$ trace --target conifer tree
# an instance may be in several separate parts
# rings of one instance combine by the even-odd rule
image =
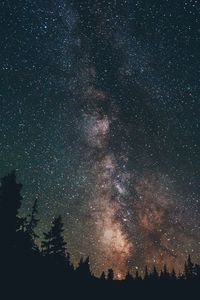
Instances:
[[[1,245],[4,245],[4,249],[7,251],[13,247],[16,247],[16,242],[17,236],[16,232],[21,228],[22,220],[18,216],[18,212],[21,206],[22,197],[21,194],[22,184],[16,182],[16,176],[15,171],[1,179],[0,194],[0,229]]]
[[[59,216],[53,220],[52,225],[52,226],[49,232],[45,233],[44,234],[44,239],[41,244],[43,255],[47,256],[52,259],[56,262],[60,262],[66,263],[66,242],[64,241],[63,232],[64,231],[61,216]]]
[[[84,261],[82,257],[81,257],[79,264],[76,270],[76,274],[79,275],[77,276],[83,280],[89,280],[91,278],[91,274],[90,267],[89,257],[87,257]]]
[[[169,272],[168,272],[166,264],[165,264],[163,268],[163,278],[166,280],[168,280],[170,276]]]
[[[149,275],[147,266],[145,266],[145,270],[144,279],[147,280],[149,279]]]
[[[103,271],[100,277],[100,280],[104,281],[106,279],[105,272]]]
[[[43,241],[41,242],[42,254],[47,257],[50,255],[50,250],[51,244],[52,234],[51,229],[50,231],[46,233],[46,232],[43,233],[44,237]]]
[[[140,275],[139,276],[139,272],[137,269],[135,275],[135,280],[136,282],[140,282],[142,279]]]
[[[112,281],[114,278],[114,272],[111,268],[109,269],[108,270],[107,279],[108,281]]]
[[[187,263],[185,263],[185,273],[186,279],[192,279],[194,276],[194,265],[191,259],[191,257],[189,254],[187,261]]]
[[[155,266],[154,266],[152,274],[152,279],[157,280],[159,277],[159,275]]]
[[[171,278],[172,280],[176,280],[177,279],[175,270],[174,269],[173,267],[171,274]]]
[[[36,233],[35,234],[35,230],[39,221],[39,219],[37,217],[38,212],[38,208],[37,204],[38,200],[36,199],[34,202],[31,213],[29,217],[30,219],[28,223],[27,221],[27,225],[26,227],[27,233],[31,242],[31,246],[33,250],[38,250],[38,249],[35,243],[36,238],[38,237]]]
[[[133,276],[131,275],[129,271],[128,271],[125,277],[125,281],[130,282],[134,281],[133,280]]]

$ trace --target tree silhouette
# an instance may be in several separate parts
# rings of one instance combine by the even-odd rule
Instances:
[[[90,267],[89,257],[87,257],[84,261],[83,258],[81,258],[78,266],[76,270],[76,275],[77,273],[78,278],[83,278],[81,279],[86,281],[91,278],[91,274]]]
[[[186,279],[192,279],[194,276],[194,270],[195,272],[194,268],[194,264],[192,262],[191,257],[189,254],[187,261],[186,263],[185,261],[185,275]]]
[[[149,279],[149,275],[148,268],[146,265],[145,268],[144,279],[147,280]]]
[[[125,277],[125,281],[128,282],[132,282],[133,281],[133,277],[130,273],[129,271],[128,271]]]
[[[159,275],[155,266],[153,268],[153,273],[152,271],[151,278],[154,280],[158,280],[159,279]]]
[[[106,278],[104,270],[100,276],[100,280],[104,281]]]
[[[108,269],[107,279],[108,281],[112,281],[114,278],[114,273],[113,269],[109,268],[111,269]]]
[[[36,237],[37,239],[37,236],[35,232],[35,228],[36,228],[39,221],[38,217],[37,219],[38,209],[38,204],[37,206],[38,201],[37,198],[34,202],[31,213],[29,217],[30,217],[30,220],[27,226],[27,229],[30,235],[33,239],[34,241]]]
[[[38,208],[37,204],[38,200],[36,199],[34,202],[31,213],[29,216],[30,219],[26,226],[27,233],[31,242],[31,246],[33,250],[38,251],[38,248],[35,243],[36,238],[38,237],[36,233],[35,234],[35,230],[38,224],[39,220],[37,217],[38,212]]]
[[[72,263],[71,264],[70,254],[68,251],[66,254],[65,262],[66,260],[65,264],[66,263],[67,270],[71,272],[74,271],[74,267]]]
[[[0,194],[0,230],[1,244],[6,251],[16,246],[17,238],[16,231],[20,230],[23,222],[18,216],[18,211],[21,206],[22,197],[21,194],[22,184],[16,182],[16,175],[14,170],[13,172],[6,176],[1,179]]]
[[[139,276],[139,272],[140,271],[136,270],[135,277],[135,279],[134,279],[136,283],[138,283],[142,281],[142,279],[140,275]]]
[[[174,269],[173,267],[171,274],[171,278],[172,280],[176,280],[177,279],[175,270]]]
[[[42,253],[44,256],[48,256],[50,255],[51,243],[52,235],[52,231],[50,230],[49,232],[45,233],[45,232],[43,233],[44,237],[43,241],[41,243]]]
[[[162,269],[161,268],[160,275],[160,279],[163,280],[164,278],[164,273]]]
[[[170,273],[168,272],[166,264],[165,264],[163,268],[163,272],[162,276],[163,274],[162,278],[165,280],[169,280],[170,276]]]
[[[46,296],[51,296],[51,291],[55,291],[56,298],[59,290],[61,294],[66,289],[66,282],[68,283],[66,293],[70,290],[74,294],[76,287],[81,287],[81,291],[85,292],[84,296],[92,295],[94,300],[94,295],[101,289],[115,299],[122,286],[123,296],[127,297],[132,288],[134,294],[134,286],[136,295],[139,299],[143,299],[142,295],[149,296],[149,291],[160,296],[160,290],[164,288],[166,293],[169,289],[169,294],[168,298],[170,299],[172,289],[176,288],[178,292],[178,296],[184,295],[184,291],[189,290],[189,293],[196,291],[199,286],[200,274],[200,265],[193,263],[189,254],[185,266],[185,270],[177,276],[174,268],[170,273],[165,264],[159,276],[158,272],[155,266],[150,274],[146,265],[143,279],[140,275],[137,269],[135,279],[128,271],[124,280],[114,280],[114,273],[113,269],[108,269],[107,280],[103,271],[99,279],[91,274],[89,257],[81,258],[76,271],[70,261],[70,255],[66,250],[66,243],[63,236],[64,229],[61,216],[59,216],[53,220],[50,230],[44,234],[44,239],[42,242],[42,251],[34,245],[37,237],[35,230],[38,223],[37,212],[37,200],[34,202],[31,213],[27,218],[18,216],[18,211],[21,205],[22,198],[20,193],[22,185],[16,182],[16,176],[14,172],[2,178],[0,189],[0,231],[1,235],[0,262],[0,275],[12,286],[16,283],[16,288],[20,288],[23,282],[23,287],[30,291],[34,282],[34,287],[31,292],[37,292],[41,286]]]
[[[49,232],[45,233],[44,234],[44,240],[43,240],[41,245],[42,247],[43,255],[47,256],[54,260],[54,262],[59,263],[66,263],[66,242],[64,241],[63,232],[64,230],[62,220],[60,215],[52,221],[52,226]]]

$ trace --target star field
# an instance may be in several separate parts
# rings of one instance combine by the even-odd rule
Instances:
[[[188,254],[192,255],[194,261],[200,263],[200,197],[200,137],[199,133],[200,119],[199,87],[200,83],[199,65],[200,41],[199,3],[195,0],[185,1],[123,1],[78,0],[12,1],[1,1],[0,32],[1,36],[0,91],[0,173],[1,177],[15,168],[23,187],[24,200],[21,214],[26,215],[31,208],[34,198],[38,198],[40,222],[38,226],[38,235],[49,228],[52,218],[61,213],[65,226],[65,238],[75,265],[82,256],[90,256],[92,270],[97,274],[112,267],[119,279],[128,271],[144,270],[145,265],[162,267],[165,263],[171,268],[181,269]]]

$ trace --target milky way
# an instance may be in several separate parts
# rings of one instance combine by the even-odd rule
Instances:
[[[200,43],[199,4],[194,0],[177,3],[170,0],[163,3],[159,1],[110,1],[85,0],[27,1],[2,1],[1,34],[2,38],[1,57],[1,86],[0,97],[1,105],[0,116],[1,176],[13,169],[17,170],[19,180],[24,184],[23,192],[24,200],[21,214],[26,216],[36,196],[39,201],[40,221],[37,234],[42,238],[42,232],[49,229],[52,218],[61,212],[65,226],[65,237],[73,262],[77,264],[81,256],[90,256],[92,271],[98,275],[109,268],[113,268],[117,278],[122,278],[127,271],[144,270],[145,265],[161,267],[165,264],[181,272],[186,257],[190,253],[195,261],[200,262],[200,208],[199,204],[200,188],[200,150],[199,126],[200,115],[199,92],[199,47]]]
[[[133,246],[126,233],[121,222],[116,218],[121,208],[120,204],[121,196],[126,192],[122,180],[123,182],[122,174],[118,171],[118,167],[116,163],[114,153],[108,150],[108,143],[112,119],[101,108],[101,102],[109,101],[103,92],[93,89],[88,101],[91,104],[86,107],[92,106],[92,109],[85,113],[84,116],[83,126],[85,133],[84,134],[91,152],[91,157],[94,153],[93,159],[93,165],[91,169],[91,173],[93,177],[93,191],[90,199],[89,199],[91,214],[94,224],[94,231],[96,242],[96,247],[94,248],[100,249],[99,257],[103,257],[105,259],[101,263],[101,269],[103,264],[104,269],[113,268],[120,279],[123,276],[128,267],[127,262],[133,251]]]

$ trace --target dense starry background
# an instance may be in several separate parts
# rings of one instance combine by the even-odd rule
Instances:
[[[200,6],[197,0],[178,1],[88,0],[69,1],[65,0],[11,1],[1,1],[0,32],[1,36],[0,91],[0,176],[16,168],[19,180],[24,184],[23,191],[24,201],[21,213],[27,215],[36,196],[39,200],[40,222],[38,230],[40,236],[48,228],[53,217],[61,213],[66,227],[65,235],[69,250],[75,263],[83,256],[90,255],[92,270],[97,274],[109,267],[113,267],[118,277],[122,277],[127,270],[143,269],[145,265],[161,267],[166,262],[170,268],[174,265],[178,272],[189,252],[195,261],[200,263],[200,133],[200,105],[199,101],[200,71],[199,67],[200,51]]]

